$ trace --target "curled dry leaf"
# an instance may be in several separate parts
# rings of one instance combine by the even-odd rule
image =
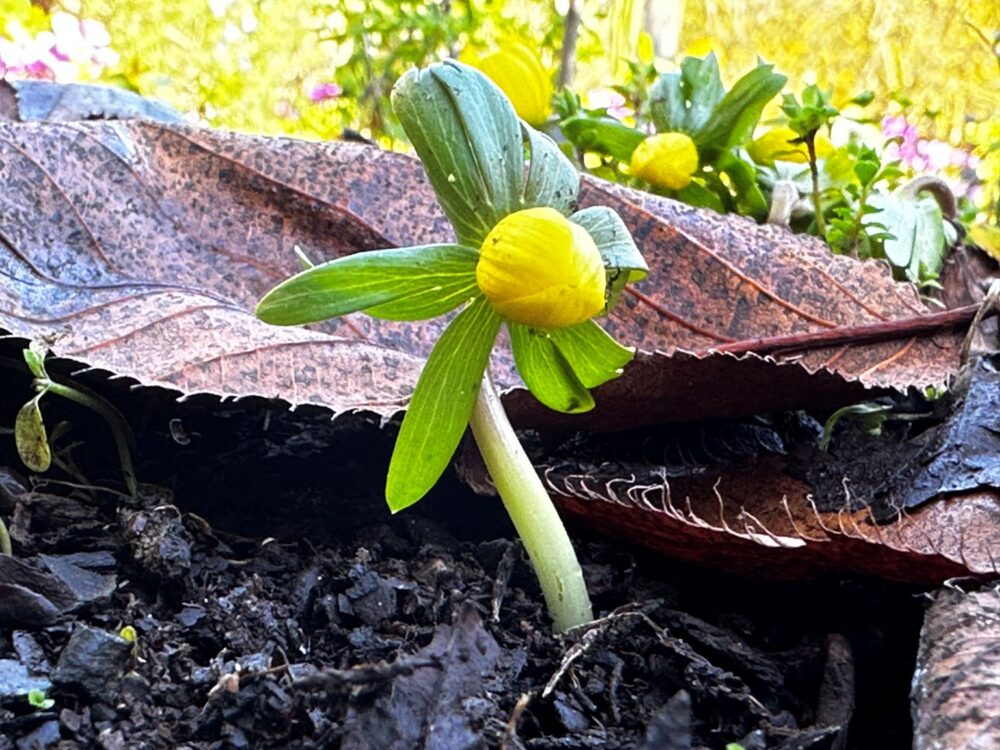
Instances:
[[[51,340],[53,353],[146,385],[228,397],[256,396],[327,407],[335,414],[366,411],[387,420],[404,408],[422,363],[444,322],[401,324],[354,315],[309,330],[264,326],[251,313],[256,302],[271,286],[298,270],[294,249],[298,245],[314,261],[379,247],[449,241],[452,233],[416,160],[353,143],[313,143],[230,134],[165,123],[81,122],[0,123],[0,328],[18,337]],[[623,377],[597,390],[598,409],[571,421],[538,405],[516,379],[510,360],[500,355],[494,363],[514,418],[522,425],[617,429],[650,423],[736,416],[777,409],[830,407],[870,396],[872,391],[940,385],[956,372],[962,332],[953,327],[851,344],[851,329],[905,319],[931,320],[910,286],[895,284],[882,266],[832,256],[817,242],[736,218],[721,217],[635,191],[586,180],[581,205],[612,205],[631,227],[652,269],[648,278],[626,294],[608,325],[619,340],[639,347],[640,355]],[[774,513],[785,514],[781,501],[804,502],[803,486],[771,487],[764,469],[744,478],[746,500],[732,507],[756,508],[765,501]],[[833,345],[765,356],[749,353],[755,340],[842,329],[849,337]],[[743,354],[711,351],[716,347],[742,348]],[[792,527],[774,536],[804,537]],[[747,543],[768,543],[764,532]],[[630,525],[609,514],[609,524]]]

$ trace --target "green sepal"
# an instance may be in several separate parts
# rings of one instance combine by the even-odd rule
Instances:
[[[594,408],[594,400],[554,341],[554,331],[534,329],[524,325],[508,322],[513,356],[518,372],[533,395],[545,406],[563,413],[583,413]]]
[[[756,68],[742,77],[715,106],[709,119],[699,131],[692,136],[703,158],[710,162],[716,153],[741,144],[751,136],[765,106],[781,89],[787,80],[785,76],[774,73],[772,65],[759,64]]]
[[[400,78],[391,92],[394,110],[417,153],[446,215],[452,224],[460,243],[479,247],[490,230],[506,215],[521,208],[524,162],[521,125],[508,99],[486,76],[472,68],[451,59],[419,70],[413,69]]]
[[[649,92],[651,118],[658,132],[682,132],[694,136],[706,125],[715,107],[725,94],[715,54],[711,53],[703,59],[688,57],[681,62],[681,71],[662,74],[652,85]]]
[[[643,278],[648,274],[648,266],[636,245],[630,232],[619,215],[611,208],[604,206],[598,206],[580,210],[571,215],[570,220],[587,230],[601,255],[607,272],[606,304],[605,313],[612,308],[625,285]]]
[[[359,311],[394,320],[416,320],[430,318],[449,312],[476,295],[475,271],[479,251],[462,245],[430,245],[365,252],[344,257],[306,269],[275,287],[257,304],[256,313],[262,321],[278,325],[295,325],[316,322]]]
[[[624,367],[634,358],[635,348],[623,347],[595,321],[591,320],[577,325],[551,331],[551,338],[572,368],[580,382],[587,388],[594,388],[621,375]]]
[[[460,312],[444,331],[431,353],[420,376],[403,421],[389,467],[386,488],[386,499],[391,510],[395,513],[417,502],[432,488],[448,465],[466,429],[501,321],[483,296],[479,296]]]
[[[615,119],[609,117],[580,114],[564,120],[560,125],[565,136],[578,148],[585,151],[592,151],[608,155],[625,162],[629,162],[633,151],[646,138],[647,134],[623,124]]]
[[[550,137],[522,122],[522,129],[530,149],[527,179],[524,186],[523,207],[549,206],[568,216],[579,192],[580,180],[578,171]]]

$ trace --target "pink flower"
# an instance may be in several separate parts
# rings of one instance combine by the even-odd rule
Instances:
[[[918,156],[918,134],[915,126],[911,124],[902,116],[887,116],[882,120],[881,127],[884,136],[895,141],[887,149],[887,154],[892,150],[894,158],[898,158],[908,162]],[[894,144],[897,149],[891,149]]]
[[[632,109],[626,105],[626,99],[621,93],[608,88],[596,88],[588,91],[587,98],[589,107],[593,109],[605,109],[608,115],[616,119],[621,120],[632,115],[634,113]]]
[[[342,89],[338,84],[331,82],[326,82],[314,86],[309,93],[309,97],[312,102],[318,103],[337,98],[342,94]]]

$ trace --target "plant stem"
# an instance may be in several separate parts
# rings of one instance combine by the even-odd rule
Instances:
[[[825,220],[823,215],[821,202],[817,159],[815,145],[816,130],[813,130],[804,137],[808,152],[810,169],[812,180],[812,196],[819,237],[826,242],[826,231]]]
[[[852,256],[856,258],[860,257],[858,244],[863,226],[864,210],[874,181],[870,181],[862,187],[858,203],[857,210],[852,218],[853,225],[852,230],[847,247],[848,247]],[[870,255],[870,248],[868,252]]]
[[[576,53],[580,21],[580,17],[575,0],[570,0],[568,9],[564,17],[564,28],[560,53],[560,61],[556,85],[559,90],[571,84],[575,75]]]
[[[483,379],[470,422],[471,428],[486,465],[535,569],[556,631],[562,632],[593,620],[592,608],[580,566],[566,530],[550,498],[516,435],[504,410],[488,371]]]
[[[73,401],[91,409],[103,418],[111,430],[117,450],[125,482],[130,493],[134,498],[138,493],[137,482],[132,462],[128,436],[130,432],[124,417],[112,406],[101,399],[82,392],[76,389],[47,379],[45,384],[49,392]]]

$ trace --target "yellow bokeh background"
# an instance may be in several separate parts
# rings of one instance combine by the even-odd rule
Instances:
[[[890,111],[894,93],[912,99],[911,112],[939,114],[922,122],[921,133],[960,143],[967,134],[967,121],[997,120],[1000,106],[1000,64],[992,46],[1000,24],[1000,3],[980,0],[734,0],[577,0],[584,32],[582,39],[602,41],[605,52],[581,63],[577,81],[585,86],[613,82],[620,59],[635,58],[642,29],[651,33],[664,66],[686,52],[716,51],[729,81],[753,65],[758,55],[790,77],[793,89],[808,81],[834,88],[834,101],[842,101],[867,88],[877,93],[873,111]],[[264,132],[310,131],[311,122],[303,122],[303,91],[311,79],[329,78],[348,51],[323,38],[344,21],[344,11],[366,4],[360,0],[322,3],[306,0],[84,0],[64,6],[78,6],[81,15],[103,21],[121,58],[119,72],[143,93],[157,96],[185,111],[197,111],[214,124]],[[488,15],[482,33],[489,35],[504,26],[520,27],[522,34],[540,39],[551,31],[551,16],[569,5],[568,1],[512,0],[472,4]],[[420,3],[396,2],[401,13],[410,12]]]

